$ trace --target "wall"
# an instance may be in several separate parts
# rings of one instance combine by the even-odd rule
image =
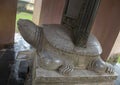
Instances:
[[[16,14],[17,0],[1,0],[0,3],[0,47],[4,46],[2,45],[10,44],[14,42],[14,38],[15,26],[15,20]]]

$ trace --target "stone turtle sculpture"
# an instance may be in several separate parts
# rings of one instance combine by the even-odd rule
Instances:
[[[103,61],[100,57],[101,53],[102,53],[102,49],[99,42],[98,41],[95,37],[94,35],[90,34],[88,39],[86,48],[82,48],[78,46],[74,45],[74,44],[71,37],[72,37],[72,33],[71,30],[67,29],[65,26],[58,24],[43,25],[40,27],[36,25],[32,22],[28,20],[26,20],[20,19],[18,22],[18,27],[20,32],[24,39],[36,49],[38,65],[43,68],[49,70],[55,70],[62,74],[68,74],[74,70],[75,69],[86,69],[94,71],[100,73],[113,73],[114,71],[113,66]]]
[[[28,20],[22,20],[22,19],[18,21],[18,28],[20,32],[24,39],[36,49],[38,62],[40,66],[41,67],[48,70],[57,70],[61,73],[63,74],[71,72],[73,69],[73,65],[69,65],[69,64],[65,62],[64,63],[62,59],[54,57],[52,57],[56,55],[50,56],[50,53],[43,48],[44,43],[45,39],[44,41],[43,37],[44,39],[43,28],[35,25],[35,24]]]

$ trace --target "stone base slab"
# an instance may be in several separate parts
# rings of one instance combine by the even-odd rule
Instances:
[[[114,80],[116,79],[117,75],[115,74],[110,74],[112,75],[108,74],[98,74],[94,72],[86,70],[75,70],[70,74],[65,76],[61,75],[58,73],[54,71],[50,71],[40,68],[36,68],[34,72],[34,76],[35,75],[33,79],[33,85],[114,85]]]

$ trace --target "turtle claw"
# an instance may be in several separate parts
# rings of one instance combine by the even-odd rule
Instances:
[[[105,65],[107,66],[106,73],[112,74],[113,72],[114,74],[114,69],[113,65],[112,65],[108,63]]]
[[[63,75],[67,75],[71,73],[73,71],[74,67],[72,64],[65,64],[63,65],[58,68],[58,72]]]

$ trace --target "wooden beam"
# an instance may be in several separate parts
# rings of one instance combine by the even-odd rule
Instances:
[[[93,28],[92,32],[96,35],[101,44],[103,49],[102,57],[105,61],[107,59],[111,51],[111,49],[112,49],[116,39],[120,30],[120,0],[101,0],[101,4],[99,8],[98,12]]]
[[[41,24],[60,24],[61,23],[62,15],[65,3],[65,0],[37,0],[35,1],[35,5],[34,8],[35,6],[34,10],[35,9],[33,17],[33,20],[35,23],[40,25]]]
[[[42,1],[44,0],[35,0],[34,5],[33,18],[34,19],[32,19],[35,24],[39,25],[40,21],[40,16],[42,5]]]
[[[14,38],[15,26],[16,10],[17,6],[17,0],[11,0],[13,1],[9,0],[1,0],[0,3],[0,48],[1,46],[2,45],[9,44],[14,42]]]

